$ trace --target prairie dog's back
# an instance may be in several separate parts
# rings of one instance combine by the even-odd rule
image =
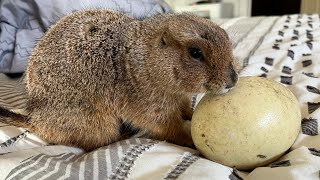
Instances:
[[[89,97],[94,93],[99,94],[100,91],[105,91],[105,86],[112,86],[117,79],[122,77],[123,68],[122,56],[126,42],[123,37],[123,33],[126,25],[130,23],[132,19],[122,14],[104,10],[87,11],[77,12],[61,20],[49,30],[34,50],[29,62],[27,73],[27,87],[30,96],[45,97],[50,95],[50,99],[62,96],[68,100]]]

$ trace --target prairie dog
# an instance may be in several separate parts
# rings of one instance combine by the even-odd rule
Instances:
[[[63,18],[49,30],[35,48],[29,60],[26,78],[28,97],[28,101],[25,115],[18,114],[0,107],[0,121],[29,129],[49,143],[67,145],[80,147],[88,151],[107,145],[123,138],[123,128],[129,128],[138,129],[146,133],[147,137],[167,141],[185,146],[192,146],[193,142],[189,134],[183,127],[183,117],[190,119],[192,115],[192,111],[190,107],[190,95],[210,91],[218,94],[226,92],[235,85],[238,79],[231,44],[225,31],[210,21],[190,14],[168,14],[155,16],[144,20],[136,20],[118,12],[107,10],[83,10],[72,14]]]

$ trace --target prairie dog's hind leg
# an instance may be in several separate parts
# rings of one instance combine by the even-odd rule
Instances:
[[[182,118],[185,120],[191,121],[193,113],[192,104],[192,97],[188,96],[183,96],[179,99],[180,103],[180,107]]]
[[[120,128],[121,124],[118,118],[112,115],[103,115],[99,113],[93,113],[89,116],[84,116],[80,114],[73,113],[68,115],[66,112],[63,115],[59,116],[56,114],[51,117],[49,112],[45,116],[39,110],[37,113],[33,113],[32,122],[34,129],[35,133],[45,140],[49,143],[54,144],[58,144],[69,145],[78,147],[82,148],[87,151],[90,151],[103,146],[109,145],[109,144],[121,139]],[[42,120],[43,118],[47,118],[45,123]],[[39,116],[36,116],[38,113],[43,115]]]
[[[150,116],[146,116],[149,120],[149,121],[141,119],[131,123],[137,128],[140,128],[141,130],[146,132],[147,139],[148,138],[152,138],[160,140],[166,140],[173,143],[184,146],[193,147],[194,147],[194,145],[191,136],[189,131],[188,133],[188,128],[185,128],[184,121],[181,117],[179,112],[178,115],[174,114],[158,117],[153,120],[150,120]]]

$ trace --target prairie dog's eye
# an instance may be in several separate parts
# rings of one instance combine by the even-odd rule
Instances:
[[[95,26],[91,26],[89,29],[90,32],[92,33],[96,33],[98,30],[99,29]]]
[[[203,56],[203,54],[201,50],[197,48],[189,48],[189,53],[191,57],[198,60],[202,60]]]

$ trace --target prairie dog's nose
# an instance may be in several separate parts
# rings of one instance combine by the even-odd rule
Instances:
[[[235,86],[238,80],[238,75],[236,71],[234,69],[233,65],[230,63],[228,67],[227,80],[226,88],[229,89]]]

